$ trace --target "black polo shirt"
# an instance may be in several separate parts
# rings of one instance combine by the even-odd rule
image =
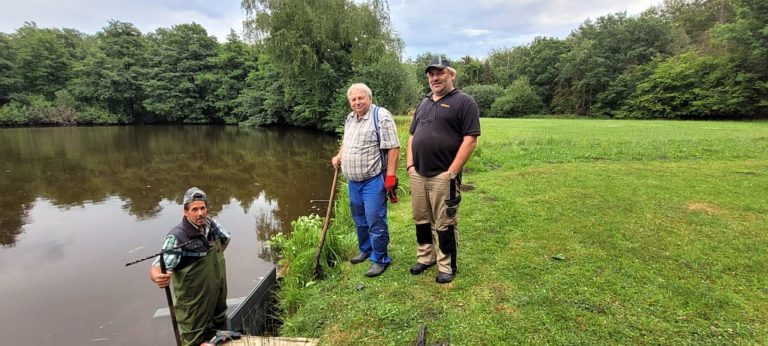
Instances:
[[[470,96],[458,90],[454,89],[435,103],[432,99],[432,93],[428,94],[416,109],[409,132],[413,137],[412,143],[413,163],[418,173],[423,176],[431,177],[447,171],[456,156],[465,136],[480,136],[479,110],[475,100]]]

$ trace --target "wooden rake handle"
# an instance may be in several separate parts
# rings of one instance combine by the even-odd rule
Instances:
[[[327,232],[333,207],[333,204],[336,192],[336,184],[338,179],[339,169],[334,167],[334,171],[333,180],[330,193],[326,214],[321,231],[321,235],[317,250],[315,262],[315,273],[317,276],[320,272],[320,260],[325,241],[327,236]]]

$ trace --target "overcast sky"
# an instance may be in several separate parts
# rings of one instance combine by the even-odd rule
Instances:
[[[508,48],[529,43],[537,36],[564,38],[584,20],[622,11],[635,15],[650,7],[658,4],[661,0],[589,0],[583,1],[559,0],[389,0],[390,12],[394,28],[406,44],[405,58],[413,58],[424,52],[442,53],[453,59],[468,55],[478,58],[485,58],[492,49]],[[170,27],[176,24],[195,22],[200,24],[212,35],[223,41],[232,28],[240,35],[245,14],[241,9],[239,0],[74,0],[55,1],[51,0],[2,0],[0,15],[0,32],[11,33],[28,21],[35,21],[39,27],[56,28],[72,28],[90,34],[98,32],[112,19],[132,23],[144,33],[151,32],[160,27]]]

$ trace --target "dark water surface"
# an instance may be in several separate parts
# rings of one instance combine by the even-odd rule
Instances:
[[[127,127],[0,129],[0,337],[4,345],[170,345],[174,343],[169,318],[152,319],[155,310],[166,306],[164,291],[154,286],[148,278],[149,261],[125,268],[125,263],[156,253],[169,229],[182,219],[182,194],[189,186],[198,186],[209,194],[211,214],[232,233],[233,240],[226,253],[230,299],[245,296],[270,266],[269,256],[264,250],[264,240],[279,230],[290,231],[290,221],[310,213],[324,214],[325,205],[310,201],[328,199],[332,176],[331,157],[337,150],[335,137],[296,130],[266,129],[242,129],[220,126],[133,126]]]

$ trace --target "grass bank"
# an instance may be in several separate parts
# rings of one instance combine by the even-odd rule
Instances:
[[[414,260],[415,233],[410,216],[409,182],[402,166],[399,171],[401,187],[400,202],[389,209],[392,265],[383,276],[371,280],[363,275],[368,265],[353,266],[346,260],[355,253],[354,228],[344,199],[340,200],[331,234],[331,260],[339,264],[326,270],[326,278],[318,281],[298,271],[287,271],[287,284],[281,293],[285,317],[282,335],[316,337],[328,345],[412,345],[421,324],[427,325],[428,344],[447,342],[454,345],[548,344],[762,344],[768,342],[768,258],[768,123],[523,119],[481,119],[482,133],[477,151],[466,168],[465,185],[471,189],[463,194],[459,215],[459,274],[454,282],[445,286],[434,283],[435,269],[414,277],[407,270]],[[401,141],[406,144],[408,118],[398,118]],[[307,262],[295,255],[286,257],[287,262]]]

